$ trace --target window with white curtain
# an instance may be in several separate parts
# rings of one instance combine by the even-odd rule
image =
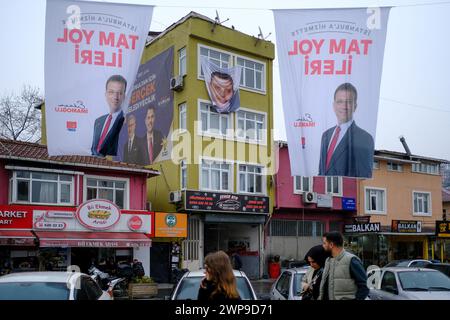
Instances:
[[[200,74],[199,76],[203,78],[203,71],[201,67],[201,58],[202,56],[207,57],[210,62],[218,67],[223,68],[229,68],[231,65],[231,55],[223,52],[202,46],[200,48],[200,53],[198,61],[198,65],[200,66]]]
[[[231,119],[231,114],[221,114],[215,111],[211,104],[206,103],[201,101],[200,106],[200,126],[202,134],[220,135],[224,136],[227,135],[227,131],[230,127]]]
[[[240,86],[260,91],[264,91],[265,89],[264,85],[265,65],[252,60],[246,59],[241,57],[237,57],[236,60],[237,65],[241,66],[242,70],[240,82]]]
[[[246,139],[252,141],[261,142],[265,142],[265,131],[266,127],[265,118],[264,114],[248,111],[240,110],[237,113],[237,127],[236,134],[238,138]]]
[[[312,191],[311,180],[312,182],[312,177],[298,176],[294,176],[294,193],[299,193],[308,192]]]
[[[232,191],[232,183],[231,179],[232,175],[232,165],[228,163],[218,161],[202,159],[201,170],[201,187],[203,190],[224,191]]]
[[[182,47],[178,52],[179,64],[179,75],[181,75],[182,76],[187,74],[186,57],[186,47]]]
[[[386,213],[385,202],[386,201],[385,196],[386,192],[384,189],[372,188],[366,188],[365,191],[365,205],[366,213],[377,213],[384,214]]]
[[[338,196],[342,195],[342,177],[334,176],[327,176],[326,179],[326,193]]]
[[[249,165],[240,164],[239,167],[239,192],[246,193],[265,193],[264,183],[263,166]]]
[[[103,199],[108,200],[116,204],[119,208],[123,209],[127,207],[127,182],[124,180],[119,180],[103,178],[99,178],[87,177],[86,182],[86,200],[97,199]]]
[[[182,130],[187,130],[187,116],[186,103],[183,103],[179,105],[179,129]]]
[[[17,202],[43,204],[58,204],[69,205],[73,204],[74,195],[73,179],[73,175],[32,171],[13,171],[10,183],[10,201]]]
[[[187,164],[186,160],[182,160],[180,163],[180,180],[181,189],[183,190],[187,188]]]
[[[430,216],[431,214],[431,193],[427,192],[413,192],[413,211],[414,215],[421,215]]]

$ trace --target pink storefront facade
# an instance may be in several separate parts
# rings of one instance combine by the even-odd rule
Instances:
[[[326,177],[298,178],[291,176],[290,163],[287,144],[283,142],[278,142],[278,171],[275,177],[276,188],[275,193],[275,205],[273,214],[265,229],[265,251],[268,258],[279,255],[281,260],[302,260],[308,249],[315,245],[320,244],[322,234],[329,231],[343,231],[344,224],[351,223],[353,218],[356,214],[357,188],[357,180],[352,178],[334,177]],[[311,197],[309,202],[304,200],[306,196]]]
[[[116,162],[96,157],[67,156],[49,157],[44,145],[0,139],[0,272],[11,272],[46,270],[66,270],[68,266],[78,265],[84,273],[91,263],[98,263],[105,259],[121,260],[131,260],[137,257],[143,264],[147,275],[150,271],[150,255],[151,239],[154,235],[154,213],[148,210],[147,199],[147,179],[160,173],[140,166]],[[81,219],[81,209],[89,204],[92,209],[86,210],[87,217]]]

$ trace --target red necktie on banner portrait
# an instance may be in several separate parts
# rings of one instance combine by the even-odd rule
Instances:
[[[109,115],[104,128],[98,143],[97,150],[97,152],[100,152],[101,147],[104,141],[109,129],[110,124],[112,119],[112,115],[110,113]]]
[[[149,159],[149,164],[152,164],[153,162],[153,146],[152,139],[150,139],[148,143],[148,147]]]
[[[334,150],[336,146],[340,131],[341,130],[339,126],[337,126],[329,148],[327,153],[326,164],[327,171],[330,165],[331,158],[333,154]]]

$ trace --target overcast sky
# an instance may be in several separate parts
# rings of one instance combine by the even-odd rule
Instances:
[[[185,0],[124,0],[118,1],[110,0],[110,2],[122,2],[155,5],[151,27],[152,31],[161,31],[191,11],[195,11],[214,19],[216,8],[222,20],[231,19],[223,24],[253,36],[258,36],[258,25],[264,33],[276,46],[274,21],[271,9],[284,8],[333,8],[338,2],[340,7],[393,6],[388,24],[375,146],[378,149],[397,151],[404,151],[398,137],[403,134],[413,154],[446,159],[450,160],[450,44],[448,33],[450,29],[450,0],[338,1],[315,0],[307,1],[229,0],[225,1],[207,0],[190,0],[188,8]],[[0,58],[0,94],[18,93],[24,84],[38,86],[44,94],[44,72],[45,0],[0,1],[0,41],[1,45]],[[275,138],[285,140],[286,136],[284,127],[278,63],[275,59],[274,64],[274,80]]]

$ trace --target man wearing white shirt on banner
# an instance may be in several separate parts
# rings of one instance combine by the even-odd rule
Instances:
[[[374,147],[374,142],[372,137],[369,133],[357,126],[353,119],[353,115],[357,106],[357,92],[355,87],[349,83],[343,83],[335,90],[334,97],[333,108],[337,118],[337,125],[325,131],[322,136],[319,170],[319,175],[332,176],[362,177],[369,178],[372,176],[372,171]]]
[[[160,131],[154,129],[155,122],[156,118],[156,114],[154,106],[149,106],[146,113],[145,123],[147,131],[145,136],[143,140],[144,145],[140,148],[143,153],[144,165],[153,164],[155,160],[159,154],[162,148],[162,135]]]
[[[121,110],[122,104],[125,98],[125,94],[127,82],[121,75],[113,75],[106,81],[106,91],[105,95],[109,108],[109,113],[102,116],[95,120],[93,137],[93,141],[91,149],[92,155],[101,156],[111,155],[114,156],[117,154],[118,142],[119,134],[124,121],[123,111]]]

